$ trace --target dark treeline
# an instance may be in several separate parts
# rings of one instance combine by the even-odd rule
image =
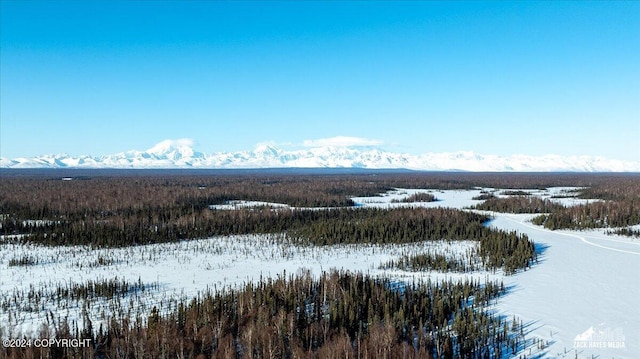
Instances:
[[[506,213],[550,213],[564,209],[564,206],[547,199],[540,199],[540,198],[528,195],[514,195],[516,196],[504,197],[489,197],[483,202],[474,206],[473,209],[492,211]]]
[[[489,191],[484,190],[478,195],[471,198],[474,200],[486,200],[494,198],[496,198],[496,197],[493,192],[489,192]]]
[[[408,271],[412,271],[435,270],[445,272],[472,272],[479,268],[473,263],[473,253],[468,253],[466,259],[462,256],[448,256],[438,253],[428,251],[422,253],[411,255],[406,254],[397,259],[393,259],[381,265],[381,268],[396,268]]]
[[[580,198],[601,200],[575,206],[563,208],[552,212],[548,215],[537,216],[533,222],[551,229],[560,229],[564,228],[575,229],[605,228],[614,227],[626,227],[640,224],[640,176],[629,176],[624,178],[610,179],[593,187],[584,189],[579,195]]]
[[[429,240],[474,240],[478,240],[492,230],[483,225],[490,218],[484,215],[445,208],[396,208],[390,209],[368,208],[340,209],[326,211],[312,211],[311,215],[317,219],[291,231],[289,236],[298,241],[321,245],[334,244],[347,244],[368,243],[381,244],[392,243],[396,244],[407,243]]]
[[[425,202],[432,202],[437,200],[435,196],[434,195],[430,193],[426,193],[422,192],[423,193],[416,193],[409,196],[405,198],[399,200],[395,199],[391,201],[394,203],[404,203]]]
[[[44,329],[40,336],[62,338],[89,338],[93,344],[91,348],[2,348],[5,358],[49,357],[80,358],[328,358],[470,358],[500,357],[519,351],[525,346],[519,324],[489,314],[484,308],[503,291],[502,285],[490,282],[483,285],[470,281],[397,285],[387,280],[355,274],[332,272],[314,280],[307,274],[264,280],[256,284],[247,284],[244,289],[204,294],[178,305],[175,311],[160,313],[155,307],[147,318],[112,319],[106,327],[93,328],[92,322],[85,317],[84,330],[66,322],[59,323],[54,334]]]
[[[369,243],[381,244],[392,243],[396,244],[432,240],[475,240],[480,242],[478,253],[486,267],[492,269],[503,268],[509,275],[518,269],[527,268],[535,258],[535,248],[533,242],[524,235],[492,229],[484,225],[489,218],[483,215],[451,209],[437,208],[397,208],[395,209],[360,209],[356,210],[344,209],[320,212],[315,215],[323,216],[323,220],[314,221],[290,232],[288,236],[302,243],[310,242],[317,245]]]
[[[640,230],[636,230],[628,228],[623,228],[612,231],[608,231],[608,234],[613,234],[626,236],[633,237],[640,237]]]
[[[587,229],[617,227],[626,227],[640,224],[640,199],[619,201],[593,202],[566,208],[553,212],[548,215],[542,215],[533,219],[533,223],[544,226],[550,229]]]
[[[530,193],[525,191],[519,190],[505,190],[500,193],[501,195],[510,196],[529,196],[532,194]]]

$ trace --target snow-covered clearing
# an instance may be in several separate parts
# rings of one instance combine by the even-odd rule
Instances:
[[[316,276],[331,269],[342,269],[405,279],[416,277],[436,279],[465,277],[461,274],[429,272],[417,273],[379,269],[380,265],[403,255],[428,251],[452,255],[469,251],[478,244],[472,241],[446,242],[425,242],[402,245],[348,245],[320,247],[316,246],[293,246],[281,235],[238,235],[180,242],[112,249],[93,249],[84,246],[62,247],[46,247],[6,243],[0,246],[0,305],[3,309],[0,315],[0,333],[5,335],[36,334],[50,311],[81,324],[80,314],[85,301],[41,300],[36,306],[28,293],[39,293],[45,298],[59,287],[67,288],[93,280],[108,280],[116,278],[132,283],[144,283],[148,289],[123,298],[115,298],[116,303],[109,303],[103,298],[90,299],[88,304],[95,326],[108,320],[109,308],[117,307],[117,312],[139,314],[144,318],[154,306],[164,311],[173,309],[178,300],[191,298],[209,289],[237,288],[249,281],[257,282],[261,278],[292,274],[304,269]],[[36,264],[22,266],[8,266],[11,259],[27,257]],[[473,275],[480,280],[499,275],[477,271]]]
[[[0,240],[0,330],[2,336],[36,333],[50,310],[58,317],[79,321],[82,306],[87,306],[95,328],[115,308],[125,315],[129,309],[144,317],[153,306],[169,311],[181,298],[190,298],[204,291],[239,286],[248,281],[256,281],[262,278],[293,274],[305,268],[315,275],[333,268],[387,276],[401,280],[458,278],[472,276],[480,280],[503,280],[509,292],[499,299],[493,310],[508,318],[515,315],[524,321],[528,331],[527,337],[545,340],[548,344],[543,351],[531,347],[533,355],[540,352],[542,357],[593,358],[637,358],[640,352],[640,312],[637,305],[640,290],[637,283],[640,276],[640,241],[636,238],[608,235],[603,231],[550,231],[529,222],[533,215],[492,214],[491,226],[527,234],[538,245],[540,263],[532,268],[512,276],[482,271],[468,274],[425,272],[419,273],[378,269],[381,264],[405,254],[429,249],[443,253],[463,253],[474,246],[476,242],[429,242],[398,246],[351,245],[320,247],[292,246],[281,235],[261,236],[256,235],[219,237],[173,243],[114,249],[93,250],[86,247],[45,247],[13,244],[10,240]],[[35,304],[28,292],[46,292],[96,279],[111,279],[117,277],[132,283],[144,283],[148,289],[114,299],[94,298],[87,303],[79,302],[43,300]],[[481,202],[471,199],[481,193],[481,189],[466,191],[429,191],[439,200],[426,203],[391,203],[415,193],[429,190],[398,189],[377,197],[353,198],[358,206],[392,207],[397,206],[438,206],[465,208]],[[545,190],[530,190],[531,194],[545,198],[572,193],[570,187]],[[227,210],[235,207],[277,205],[260,202],[229,203]],[[9,260],[30,257],[36,264],[9,266]],[[584,201],[568,197],[553,199],[568,204],[576,204]],[[522,354],[530,354],[527,348]]]

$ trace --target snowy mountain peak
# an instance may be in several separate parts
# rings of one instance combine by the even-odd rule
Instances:
[[[279,155],[282,151],[276,147],[272,145],[268,144],[258,144],[253,151],[254,154],[257,154],[265,156],[279,156]]]
[[[193,141],[189,139],[180,139],[176,140],[166,140],[159,143],[144,152],[151,155],[158,159],[187,160],[197,158],[204,158],[204,154],[199,152],[195,152],[192,147],[193,145]]]

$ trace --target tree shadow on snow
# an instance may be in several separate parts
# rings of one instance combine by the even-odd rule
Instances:
[[[546,258],[545,252],[549,247],[549,245],[544,244],[536,242],[534,242],[534,250],[535,248],[536,259],[534,260],[534,264],[539,264],[544,262]]]

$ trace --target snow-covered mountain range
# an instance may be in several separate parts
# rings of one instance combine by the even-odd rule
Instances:
[[[454,170],[467,171],[542,172],[562,171],[583,172],[640,172],[640,162],[613,160],[601,157],[548,155],[542,156],[513,155],[509,156],[489,155],[482,155],[467,151],[448,153],[430,153],[415,155],[390,152],[371,147],[322,146],[298,150],[283,150],[271,145],[259,145],[253,151],[221,152],[210,154],[194,151],[190,142],[166,140],[145,151],[136,150],[105,156],[92,156],[46,155],[30,158],[0,158],[0,167],[5,168],[198,168],[206,169],[219,168],[352,168],[375,169],[400,169],[446,171]]]

